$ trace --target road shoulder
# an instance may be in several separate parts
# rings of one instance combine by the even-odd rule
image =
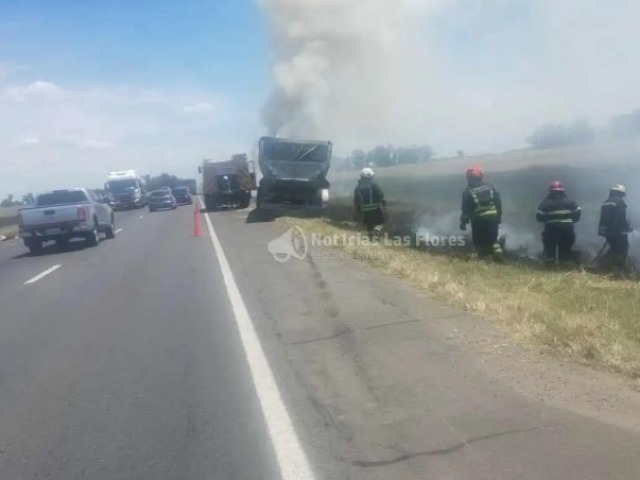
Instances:
[[[355,260],[341,258],[338,252],[315,248],[306,259],[277,263],[267,251],[267,243],[285,232],[272,223],[246,224],[242,212],[223,212],[212,216],[253,317],[261,322],[259,333],[266,341],[268,354],[276,363],[284,359],[324,422],[336,455],[348,466],[354,478],[416,478],[428,454],[463,444],[462,450],[436,462],[435,472],[477,472],[476,478],[491,478],[492,473],[527,467],[527,473],[517,478],[540,478],[552,471],[574,471],[559,447],[564,443],[580,463],[586,479],[601,473],[588,460],[591,449],[605,437],[608,442],[597,458],[606,468],[617,454],[631,454],[628,442],[637,441],[640,430],[638,396],[624,380],[574,364],[564,364],[539,353],[513,344],[508,335],[495,329],[489,323],[440,304],[397,279],[385,276]],[[530,461],[517,452],[523,447],[536,452]],[[549,459],[546,465],[531,464],[542,455]],[[477,440],[494,436],[480,447],[470,446]],[[512,435],[525,435],[521,443],[508,436]],[[630,464],[617,467],[622,475]],[[492,453],[498,447],[504,454]]]

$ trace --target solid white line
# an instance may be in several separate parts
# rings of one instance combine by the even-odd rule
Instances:
[[[205,214],[205,219],[213,246],[221,271],[248,362],[257,394],[269,433],[283,480],[312,480],[314,477],[307,458],[294,429],[290,416],[283,401],[275,380],[250,316],[237,285],[221,244],[216,234],[209,216]]]
[[[122,228],[118,228],[115,232],[117,234],[121,233],[123,230]]]
[[[24,285],[32,284],[40,280],[48,275],[52,273],[61,267],[62,266],[58,264],[39,274],[24,283]]]

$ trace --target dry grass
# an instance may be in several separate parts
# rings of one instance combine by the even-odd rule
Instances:
[[[351,245],[338,243],[333,247],[343,250],[348,257],[360,259],[387,274],[402,278],[438,299],[492,320],[513,333],[520,341],[542,345],[555,351],[595,366],[602,366],[640,379],[640,284],[631,282],[618,281],[581,272],[549,272],[523,264],[498,264],[422,251],[410,248],[378,245]],[[322,219],[281,218],[279,222],[299,226],[308,234],[313,233],[326,236],[341,235],[352,228],[346,219],[341,225]]]
[[[18,233],[18,226],[16,225],[10,225],[12,226],[0,227],[0,237],[4,236],[10,239],[16,237]]]
[[[11,208],[0,208],[0,236],[5,236],[9,238],[12,238],[16,236],[18,232],[17,221],[17,217],[16,217],[18,209],[16,206]]]

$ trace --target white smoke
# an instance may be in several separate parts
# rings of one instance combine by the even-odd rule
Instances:
[[[355,148],[369,149],[379,144],[430,144],[441,157],[463,149],[467,154],[489,152],[521,147],[534,129],[544,123],[567,123],[582,117],[596,124],[605,124],[611,115],[636,109],[640,76],[637,58],[640,53],[635,19],[640,15],[640,3],[635,0],[604,2],[597,0],[558,0],[473,2],[457,0],[256,0],[263,8],[272,31],[274,91],[263,109],[263,121],[270,134],[333,140],[344,154]]]
[[[420,46],[418,30],[420,16],[440,2],[432,0],[259,0],[265,11],[272,27],[275,50],[275,64],[273,68],[275,87],[261,114],[269,134],[295,138],[339,139],[351,147],[393,138],[402,128],[403,111],[411,104],[408,93],[414,91],[409,85],[416,77],[406,73],[415,74],[421,57],[417,51]]]

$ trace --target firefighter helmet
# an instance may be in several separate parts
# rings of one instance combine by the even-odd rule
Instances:
[[[484,172],[481,166],[473,166],[473,167],[468,168],[466,174],[468,179],[469,178],[478,179],[482,179],[484,176]]]
[[[624,195],[625,193],[626,195],[626,189],[624,185],[620,184],[615,184],[617,185],[612,186],[610,190],[612,192],[617,192]]]
[[[364,168],[361,170],[360,177],[364,179],[371,179],[374,177],[375,173],[372,169],[367,167],[368,168]]]
[[[550,183],[549,187],[549,191],[552,192],[564,192],[565,188],[563,183],[559,181],[554,181]]]

